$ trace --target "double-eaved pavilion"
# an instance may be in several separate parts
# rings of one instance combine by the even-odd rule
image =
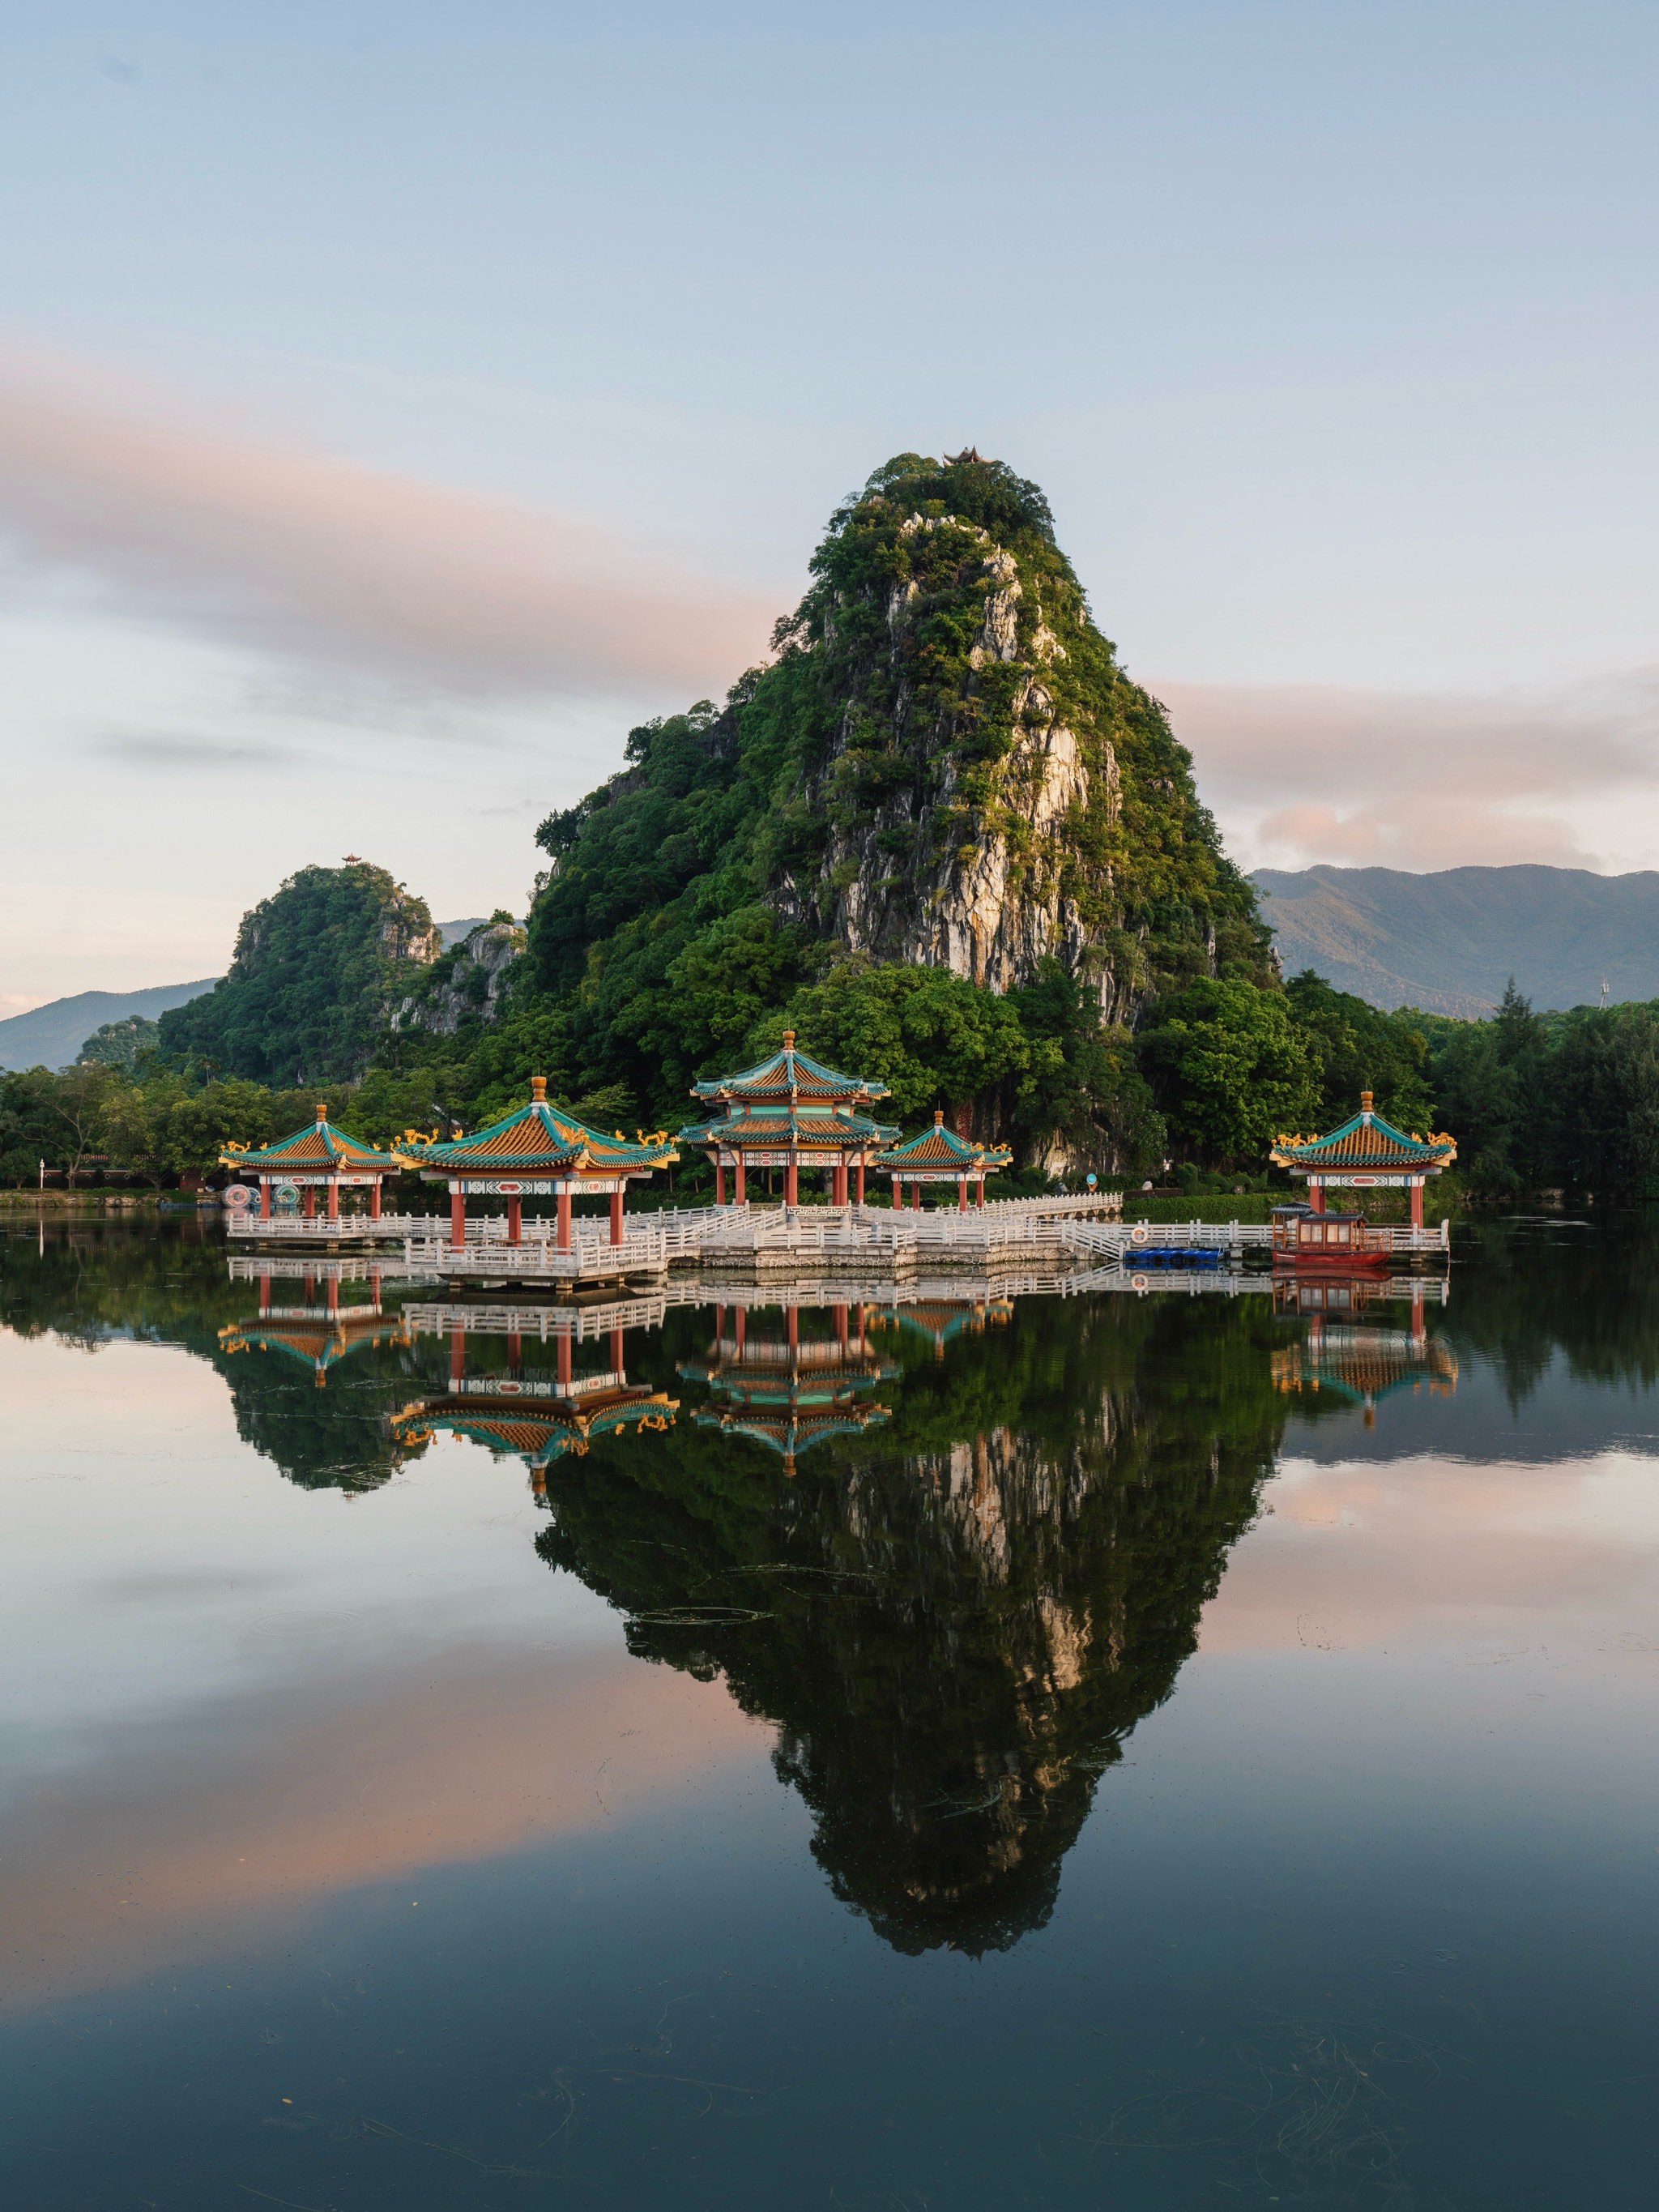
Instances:
[[[801,1169],[825,1173],[832,1206],[846,1206],[854,1186],[854,1204],[864,1204],[866,1165],[899,1133],[896,1127],[878,1124],[862,1109],[890,1093],[880,1081],[843,1076],[797,1049],[794,1030],[784,1030],[781,1048],[752,1067],[693,1086],[693,1096],[714,1103],[708,1118],[679,1132],[679,1142],[704,1150],[716,1169],[716,1205],[726,1205],[726,1171],[735,1170],[734,1202],[747,1203],[747,1173],[753,1168],[784,1167],[786,1206],[799,1205],[799,1178]]]
[[[220,1152],[220,1161],[240,1176],[258,1180],[260,1218],[272,1218],[276,1194],[292,1186],[305,1217],[314,1217],[319,1190],[324,1193],[325,1221],[338,1224],[342,1189],[367,1187],[370,1194],[369,1218],[379,1220],[381,1214],[381,1187],[384,1177],[401,1172],[409,1164],[398,1152],[386,1152],[347,1135],[327,1121],[325,1102],[317,1103],[315,1123],[270,1146],[240,1149],[228,1145]]]
[[[984,1176],[1010,1165],[1012,1155],[1009,1148],[981,1145],[960,1136],[945,1126],[943,1112],[936,1109],[933,1127],[918,1136],[880,1152],[872,1164],[892,1176],[892,1202],[896,1210],[902,1205],[902,1185],[910,1183],[913,1209],[921,1207],[922,1183],[957,1183],[959,1210],[969,1207],[969,1184],[975,1183],[978,1207],[984,1206]]]
[[[1324,1212],[1327,1188],[1407,1188],[1410,1193],[1410,1218],[1414,1226],[1423,1226],[1423,1193],[1425,1178],[1438,1175],[1456,1158],[1455,1141],[1448,1134],[1425,1136],[1401,1132],[1373,1111],[1373,1092],[1362,1091],[1359,1113],[1326,1136],[1278,1136],[1268,1155],[1270,1161],[1306,1182],[1310,1204],[1314,1212]]]
[[[456,1249],[465,1248],[466,1200],[474,1195],[505,1198],[507,1204],[507,1243],[515,1246],[522,1241],[522,1200],[527,1196],[553,1196],[556,1201],[556,1249],[565,1253],[572,1249],[572,1202],[576,1195],[605,1195],[610,1198],[610,1242],[623,1243],[623,1198],[629,1181],[645,1178],[678,1158],[665,1135],[629,1142],[592,1129],[547,1103],[545,1078],[535,1076],[530,1102],[474,1134],[425,1145],[416,1158],[423,1181],[447,1183],[451,1196],[451,1243]]]

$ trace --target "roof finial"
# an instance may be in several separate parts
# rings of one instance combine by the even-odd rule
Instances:
[[[316,1104],[316,1119],[319,1125],[325,1124],[327,1117],[327,1109],[326,1100],[319,1100]]]
[[[532,1103],[537,1104],[544,1103],[546,1099],[547,1079],[541,1075],[532,1075],[531,1079],[532,1091]]]
[[[1368,1117],[1371,1115],[1373,1108],[1373,1091],[1368,1088],[1361,1091],[1360,1098],[1362,1116]]]
[[[795,1042],[796,1032],[793,1029],[787,1029],[782,1032],[783,1045],[787,1050],[793,1050]]]
[[[935,1127],[942,1127],[944,1117],[943,1109],[935,1109],[933,1116]]]

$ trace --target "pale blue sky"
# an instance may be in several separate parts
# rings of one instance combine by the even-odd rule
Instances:
[[[1651,673],[1659,665],[1659,511],[1653,383],[1657,9],[1196,4],[1153,6],[666,7],[30,7],[10,15],[0,78],[0,624],[9,669],[0,725],[8,787],[41,826],[0,893],[0,996],[166,981],[218,967],[241,908],[303,860],[370,853],[451,915],[523,901],[534,820],[614,765],[629,720],[730,678],[800,586],[805,558],[836,501],[892,451],[976,443],[1043,483],[1104,627],[1171,704],[1224,823],[1247,860],[1575,859],[1598,866],[1659,865]]]

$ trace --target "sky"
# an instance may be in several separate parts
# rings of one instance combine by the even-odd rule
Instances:
[[[1102,627],[1170,708],[1232,851],[1248,866],[1547,861],[1609,871],[1659,866],[1659,410],[1655,410],[1659,10],[1650,5],[1054,4],[567,5],[38,5],[9,13],[0,85],[0,759],[13,834],[0,883],[0,1014],[82,988],[130,989],[220,972],[242,912],[297,866],[358,853],[389,868],[446,919],[526,906],[538,860],[533,828],[618,766],[631,725],[724,690],[764,651],[832,508],[892,453],[977,447],[1042,483]]]

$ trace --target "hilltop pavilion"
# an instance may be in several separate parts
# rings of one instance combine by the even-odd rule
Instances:
[[[984,1176],[1009,1166],[1012,1155],[1008,1148],[980,1145],[945,1127],[942,1111],[936,1109],[933,1127],[918,1136],[885,1150],[872,1164],[891,1175],[894,1209],[902,1206],[902,1184],[911,1184],[913,1208],[921,1206],[922,1183],[957,1183],[959,1210],[969,1207],[969,1182],[975,1184],[977,1206],[984,1206]]]
[[[708,1119],[680,1131],[678,1142],[703,1150],[716,1167],[716,1205],[726,1204],[726,1170],[735,1169],[735,1204],[747,1203],[746,1175],[751,1168],[784,1167],[786,1206],[798,1206],[799,1170],[822,1170],[829,1181],[830,1204],[844,1207],[849,1201],[849,1182],[855,1179],[855,1204],[863,1205],[866,1164],[899,1132],[871,1119],[862,1109],[890,1093],[881,1082],[842,1075],[797,1049],[793,1030],[784,1031],[781,1048],[752,1067],[693,1086],[693,1096],[714,1103]]]
[[[259,1216],[268,1219],[273,1215],[273,1195],[278,1185],[297,1186],[305,1217],[314,1217],[319,1188],[325,1193],[325,1217],[327,1222],[338,1223],[342,1188],[367,1188],[370,1194],[370,1218],[380,1218],[382,1179],[402,1171],[410,1164],[397,1152],[387,1153],[349,1136],[327,1121],[325,1102],[318,1102],[315,1123],[268,1146],[241,1149],[228,1145],[220,1153],[220,1161],[242,1176],[257,1177],[259,1187]]]
[[[622,1244],[623,1200],[627,1184],[673,1162],[678,1156],[667,1137],[641,1137],[634,1143],[591,1129],[546,1102],[546,1079],[534,1076],[530,1102],[472,1135],[425,1145],[416,1156],[423,1182],[447,1183],[451,1197],[451,1242],[457,1249],[465,1247],[466,1200],[471,1195],[498,1196],[507,1199],[507,1243],[518,1244],[522,1239],[522,1200],[525,1196],[553,1195],[556,1200],[556,1247],[562,1253],[572,1249],[572,1202],[574,1196],[604,1194],[610,1198],[610,1243]]]
[[[1268,1155],[1272,1164],[1288,1169],[1293,1176],[1305,1180],[1312,1211],[1323,1213],[1327,1188],[1407,1188],[1410,1192],[1411,1220],[1418,1228],[1423,1226],[1423,1193],[1425,1178],[1441,1174],[1456,1158],[1455,1142],[1449,1135],[1407,1135],[1373,1111],[1373,1093],[1368,1089],[1360,1093],[1360,1112],[1326,1136],[1278,1136]]]

